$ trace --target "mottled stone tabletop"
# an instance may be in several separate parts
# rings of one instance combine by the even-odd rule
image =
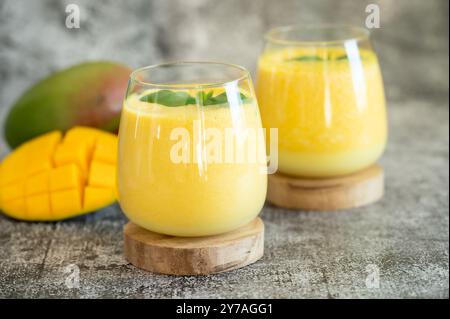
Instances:
[[[283,210],[267,203],[261,214],[266,226],[265,253],[263,258],[255,264],[231,272],[201,277],[179,277],[153,274],[137,269],[125,260],[122,253],[122,228],[126,220],[117,205],[96,213],[57,223],[24,223],[0,216],[0,297],[51,298],[55,297],[146,298],[232,298],[358,298],[449,297],[449,291],[449,141],[448,108],[436,102],[414,100],[391,106],[389,110],[390,136],[388,148],[381,162],[386,171],[386,195],[380,202],[367,207],[338,212],[312,212]],[[75,278],[79,269],[79,282]]]

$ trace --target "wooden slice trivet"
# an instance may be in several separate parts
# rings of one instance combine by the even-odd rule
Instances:
[[[380,199],[384,193],[384,172],[381,166],[376,164],[368,168],[350,175],[325,179],[299,178],[278,173],[269,175],[268,180],[268,190],[267,199],[275,205],[283,208],[309,210],[324,211],[337,210],[363,206],[374,202]]]
[[[263,257],[264,243],[264,224],[260,218],[255,218],[252,222],[234,231],[219,235],[202,237],[177,237],[164,235],[149,231],[130,222],[124,226],[124,253],[127,260],[135,266],[151,272],[176,275],[201,275],[228,271],[248,265]]]

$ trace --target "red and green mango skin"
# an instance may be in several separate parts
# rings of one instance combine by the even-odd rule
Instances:
[[[89,126],[113,132],[117,132],[123,100],[131,70],[127,67],[113,62],[99,61],[80,64],[55,73],[40,81],[25,92],[16,102],[9,111],[4,126],[5,139],[11,148],[15,148],[27,140],[53,130],[59,130],[66,131],[76,125]]]

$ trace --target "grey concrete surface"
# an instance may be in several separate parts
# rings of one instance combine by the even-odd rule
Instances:
[[[215,297],[270,298],[448,298],[449,288],[449,218],[448,109],[427,101],[410,100],[390,107],[390,142],[382,163],[386,170],[386,194],[382,201],[368,207],[339,212],[302,212],[279,209],[268,204],[264,207],[262,216],[266,226],[265,254],[262,260],[245,268],[227,273],[202,277],[176,277],[152,274],[136,269],[123,258],[121,229],[126,221],[118,207],[111,207],[97,213],[64,222],[42,224],[18,222],[0,216],[0,297],[50,298],[54,297],[109,298],[211,298]],[[65,285],[69,274],[64,269],[72,263],[80,268],[80,287],[71,289]],[[366,288],[369,264],[379,268],[380,288]]]
[[[0,216],[0,297],[50,298],[61,297],[161,298],[236,297],[311,298],[449,298],[449,209],[448,0],[311,1],[251,1],[181,0],[155,1],[135,0],[128,2],[111,1],[1,0],[0,8],[0,123],[13,102],[27,86],[55,70],[88,59],[106,58],[121,61],[133,67],[175,59],[202,59],[223,60],[244,65],[254,71],[256,58],[262,47],[262,35],[269,27],[291,23],[342,22],[362,25],[365,18],[364,7],[373,1],[381,6],[381,29],[373,31],[374,43],[380,57],[388,98],[390,129],[389,145],[381,162],[386,170],[386,194],[383,200],[371,206],[342,212],[299,212],[280,209],[267,204],[262,213],[266,228],[265,254],[262,260],[248,267],[227,273],[202,277],[176,277],[151,274],[134,268],[123,259],[121,228],[126,221],[117,205],[77,219],[54,223],[22,223]],[[81,8],[81,27],[78,31],[64,28],[65,3],[78,3]],[[79,288],[67,288],[66,280],[71,278],[65,267],[72,264],[80,268]],[[367,288],[365,282],[372,264],[379,268],[380,288]],[[5,144],[0,142],[0,154],[8,152]]]

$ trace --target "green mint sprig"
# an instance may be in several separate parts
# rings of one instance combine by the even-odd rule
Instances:
[[[347,54],[346,54],[335,57],[332,57],[328,55],[324,58],[320,56],[310,55],[301,56],[289,59],[287,61],[311,62],[334,61],[349,61],[349,58]],[[361,55],[360,57],[364,62],[366,59],[366,57]]]
[[[309,55],[305,55],[307,56],[301,56],[290,59],[288,60],[291,61],[299,61],[301,62],[306,61],[304,62],[311,61],[323,61],[323,58],[319,56]]]
[[[347,55],[342,55],[337,57],[333,60],[341,61],[342,60],[347,60],[349,59]]]
[[[201,91],[196,94],[196,96],[191,96],[186,92],[166,90],[160,90],[141,97],[140,101],[151,103],[155,103],[160,104],[165,106],[174,107],[198,104],[201,105],[206,106],[224,104],[228,103],[228,98],[226,92],[213,96],[213,91],[205,92],[206,91]],[[251,101],[251,98],[248,97],[241,93],[239,95],[240,99],[243,103],[247,103]]]

